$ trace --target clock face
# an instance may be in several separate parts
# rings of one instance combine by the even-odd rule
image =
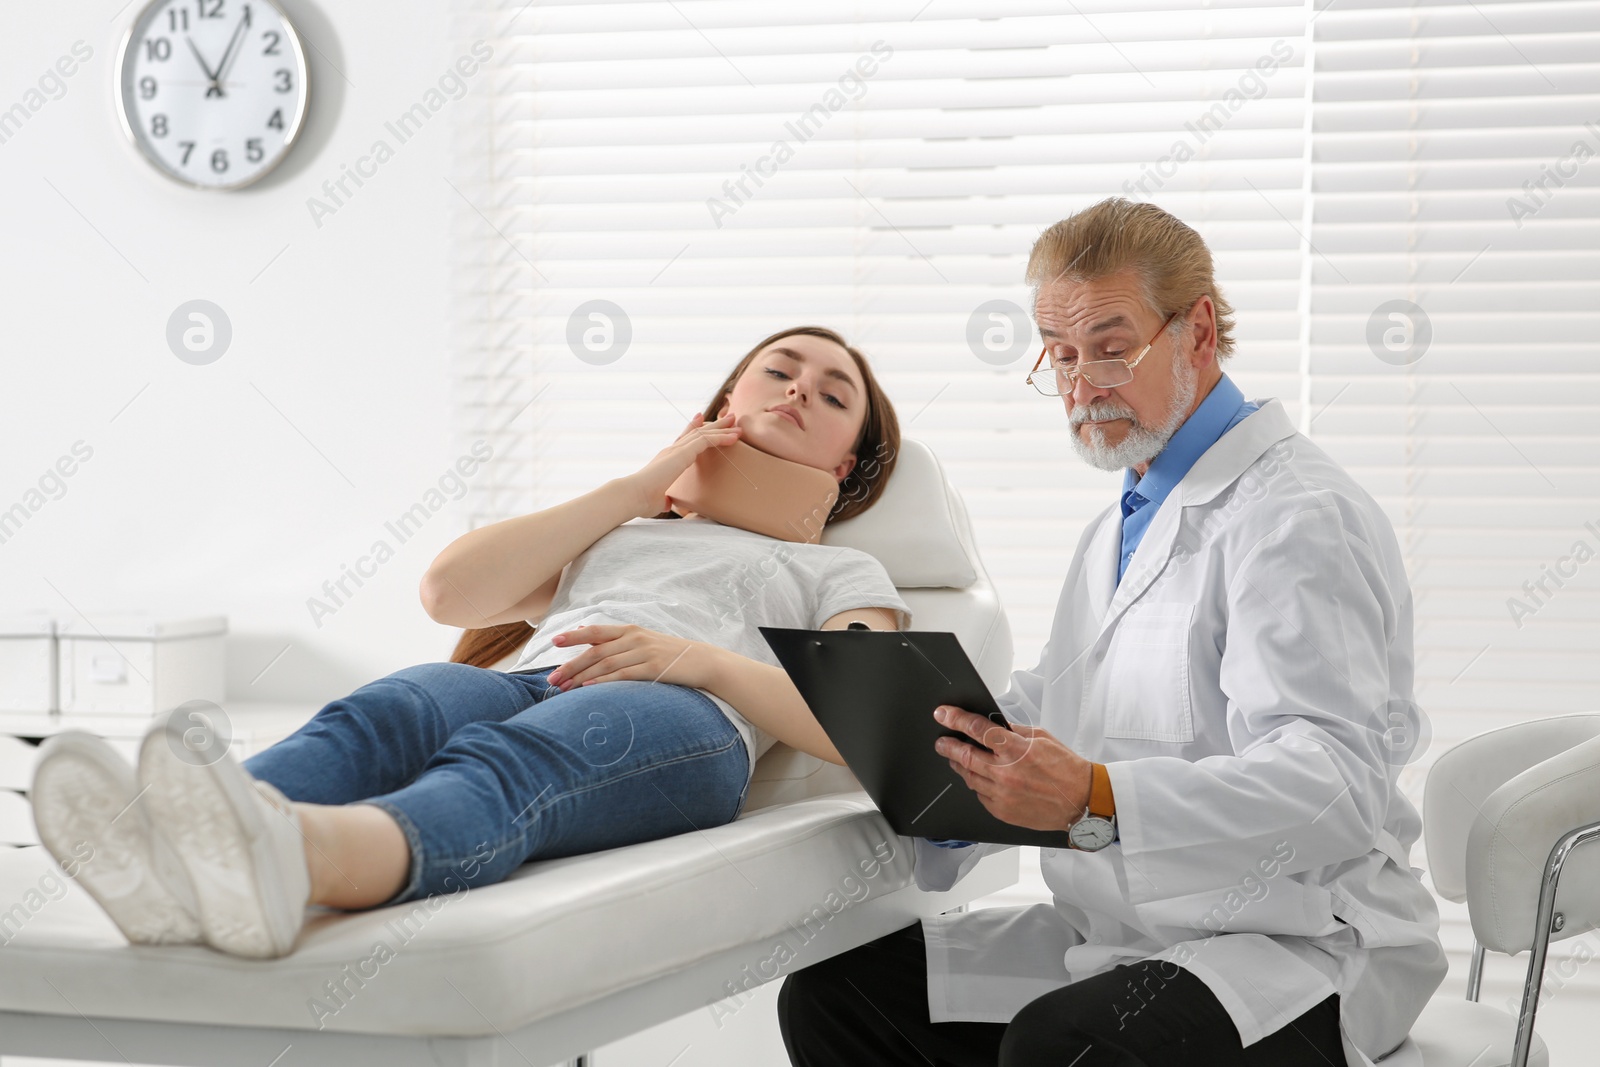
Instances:
[[[299,132],[308,101],[307,66],[299,37],[273,0],[153,0],[138,14],[119,51],[115,81],[118,110],[125,131],[149,162],[176,181],[211,189],[236,189],[260,179],[284,158]]]

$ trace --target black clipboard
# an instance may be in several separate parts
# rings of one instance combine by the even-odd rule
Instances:
[[[962,708],[1010,726],[953,633],[848,629],[819,631],[762,626],[761,633],[841,756],[897,834],[913,837],[1069,848],[1067,832],[1034,830],[1006,823],[992,815],[933,745],[940,736],[952,736],[973,744],[972,739],[933,720],[932,711],[942,703]]]

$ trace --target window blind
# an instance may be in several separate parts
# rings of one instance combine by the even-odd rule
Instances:
[[[1600,325],[1600,146],[1600,3],[1485,3],[1412,5],[1340,0],[1313,18],[1308,409],[1310,434],[1383,503],[1401,540],[1416,601],[1417,699],[1432,733],[1427,753],[1406,770],[1405,785],[1418,801],[1431,758],[1465,737],[1514,721],[1596,708],[1600,681],[1600,466],[1600,372],[1595,341]],[[1446,947],[1462,951],[1471,943],[1464,908],[1446,908]]]
[[[1157,201],[1198,228],[1215,250],[1225,291],[1240,311],[1239,348],[1228,369],[1249,396],[1282,396],[1297,415],[1302,377],[1302,239],[1281,217],[1299,218],[1305,180],[1304,7],[1280,2],[1112,3],[983,2],[770,4],[752,0],[660,0],[648,3],[457,4],[460,47],[482,38],[494,49],[488,76],[462,104],[457,173],[457,413],[462,434],[494,441],[497,459],[471,501],[475,524],[555,503],[640,466],[675,437],[743,352],[777,328],[808,322],[834,327],[866,352],[897,407],[904,433],[932,446],[971,508],[977,541],[1007,609],[1021,660],[1041,649],[1070,553],[1085,522],[1116,499],[1121,476],[1089,469],[1072,450],[1061,402],[1035,394],[1022,380],[1036,355],[1022,274],[1031,244],[1045,226],[1109,194]],[[990,329],[990,348],[967,339]]]

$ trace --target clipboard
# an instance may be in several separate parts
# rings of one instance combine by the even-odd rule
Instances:
[[[1009,824],[993,816],[933,745],[940,736],[957,737],[970,744],[972,739],[933,720],[933,708],[944,703],[978,713],[1009,729],[1008,722],[952,632],[842,629],[820,631],[762,626],[760,632],[841,756],[897,834],[904,836],[1064,848],[1070,847],[1066,830],[1042,831]]]

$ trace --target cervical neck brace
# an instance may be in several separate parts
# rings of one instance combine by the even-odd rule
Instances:
[[[801,543],[818,542],[840,488],[829,472],[776,457],[739,440],[729,446],[707,448],[667,490],[669,503],[718,522],[786,541]]]

